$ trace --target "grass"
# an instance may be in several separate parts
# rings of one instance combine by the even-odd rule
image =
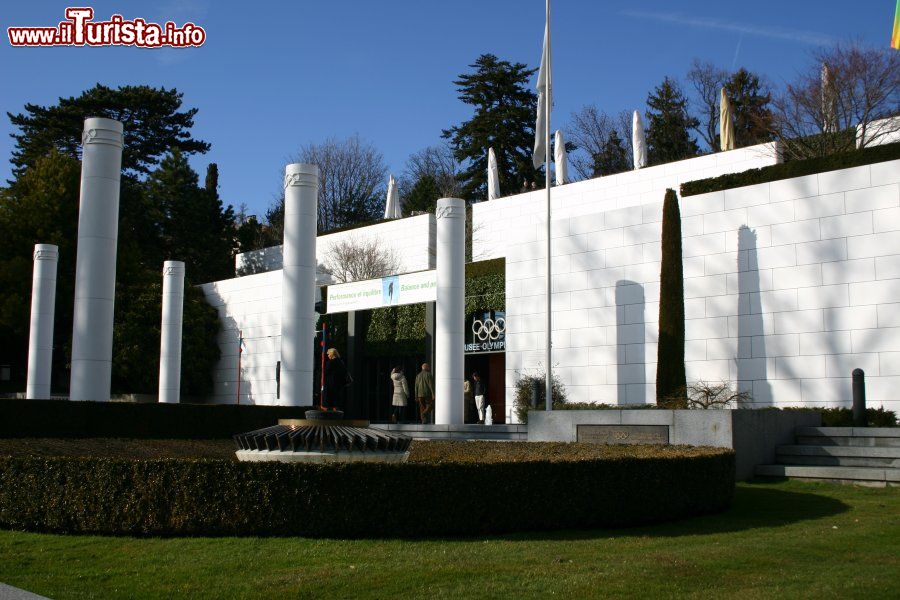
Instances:
[[[422,540],[317,540],[298,538],[240,538],[150,539],[52,535],[0,531],[0,581],[55,598],[211,597],[420,597],[424,598],[491,597],[722,597],[765,598],[822,597],[895,598],[900,585],[900,488],[876,489],[797,482],[739,483],[733,507],[725,513],[665,525],[619,530],[542,533],[472,539]],[[551,510],[564,510],[565,498],[560,491],[560,505]]]

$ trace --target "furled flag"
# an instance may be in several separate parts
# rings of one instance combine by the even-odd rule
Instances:
[[[895,49],[900,50],[900,0],[897,0],[897,4],[896,6],[891,43],[891,47]]]
[[[488,153],[488,169],[487,178],[488,200],[492,200],[500,197],[499,176],[499,172],[495,154],[491,146]]]
[[[402,217],[399,195],[395,179],[391,174],[389,178],[384,217],[386,219],[397,219]]]
[[[735,137],[731,105],[728,99],[724,86],[720,92],[720,149],[723,151],[733,150],[735,146],[734,135]]]
[[[245,341],[242,335],[242,331],[239,331],[239,354],[241,354],[246,350],[246,346]]]
[[[569,182],[567,174],[567,158],[562,131],[558,130],[555,133],[554,146],[555,180],[557,185],[563,185]]]
[[[535,130],[535,143],[533,157],[533,165],[536,170],[545,162],[545,155],[548,142],[546,134],[546,120],[549,116],[549,108],[552,102],[552,85],[550,71],[549,23],[545,27],[542,56],[536,84],[536,89],[538,93],[537,116]]]
[[[633,165],[634,169],[639,169],[645,167],[647,163],[647,152],[644,127],[641,116],[639,111],[633,111],[633,133],[632,137],[633,153]]]

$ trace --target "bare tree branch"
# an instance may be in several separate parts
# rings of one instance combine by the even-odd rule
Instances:
[[[588,179],[594,177],[594,157],[601,153],[612,131],[616,131],[622,140],[627,152],[627,157],[630,165],[632,158],[632,117],[630,112],[622,111],[612,117],[594,105],[586,105],[581,110],[572,114],[567,132],[572,143],[576,146],[577,150],[569,154],[572,167],[581,179]]]
[[[361,239],[348,238],[332,245],[326,254],[324,262],[324,271],[330,274],[337,282],[342,283],[377,278],[396,273],[400,267],[400,260],[395,251],[391,248],[384,245],[377,238]]]

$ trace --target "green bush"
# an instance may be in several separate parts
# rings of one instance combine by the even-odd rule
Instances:
[[[514,411],[520,423],[527,424],[528,420],[528,413],[532,408],[532,383],[537,382],[539,387],[537,410],[544,410],[546,401],[546,379],[544,373],[537,373],[521,372],[516,382],[516,390],[514,404]],[[566,405],[567,395],[565,386],[554,373],[552,383],[553,407],[554,411]]]
[[[185,439],[230,439],[233,435],[273,425],[281,418],[303,418],[305,411],[312,407],[138,403],[112,402],[76,402],[60,400],[32,400],[0,399],[0,438],[52,437],[59,438],[94,438]]]
[[[822,415],[822,427],[849,427],[853,426],[852,410],[848,408],[839,407],[841,408],[833,408],[819,409]],[[868,423],[870,427],[897,427],[897,418],[895,413],[881,408],[867,408],[866,412],[868,419]]]
[[[529,458],[513,461],[479,461],[413,462],[402,464],[352,463],[328,465],[232,462],[221,460],[137,460],[60,457],[0,457],[0,526],[13,529],[74,533],[141,535],[250,535],[358,537],[467,535],[521,531],[624,526],[659,522],[719,511],[729,507],[734,489],[734,455],[730,450],[707,448],[655,448],[651,451],[631,448],[595,458]]]
[[[900,143],[893,143],[819,158],[792,161],[717,177],[686,182],[681,185],[681,196],[685,197],[797,177],[893,160],[900,159]]]

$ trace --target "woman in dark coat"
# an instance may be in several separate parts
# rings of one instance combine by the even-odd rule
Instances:
[[[347,370],[338,352],[334,347],[327,350],[327,361],[325,367],[325,403],[328,409],[333,409],[344,410],[344,392],[347,381]]]

